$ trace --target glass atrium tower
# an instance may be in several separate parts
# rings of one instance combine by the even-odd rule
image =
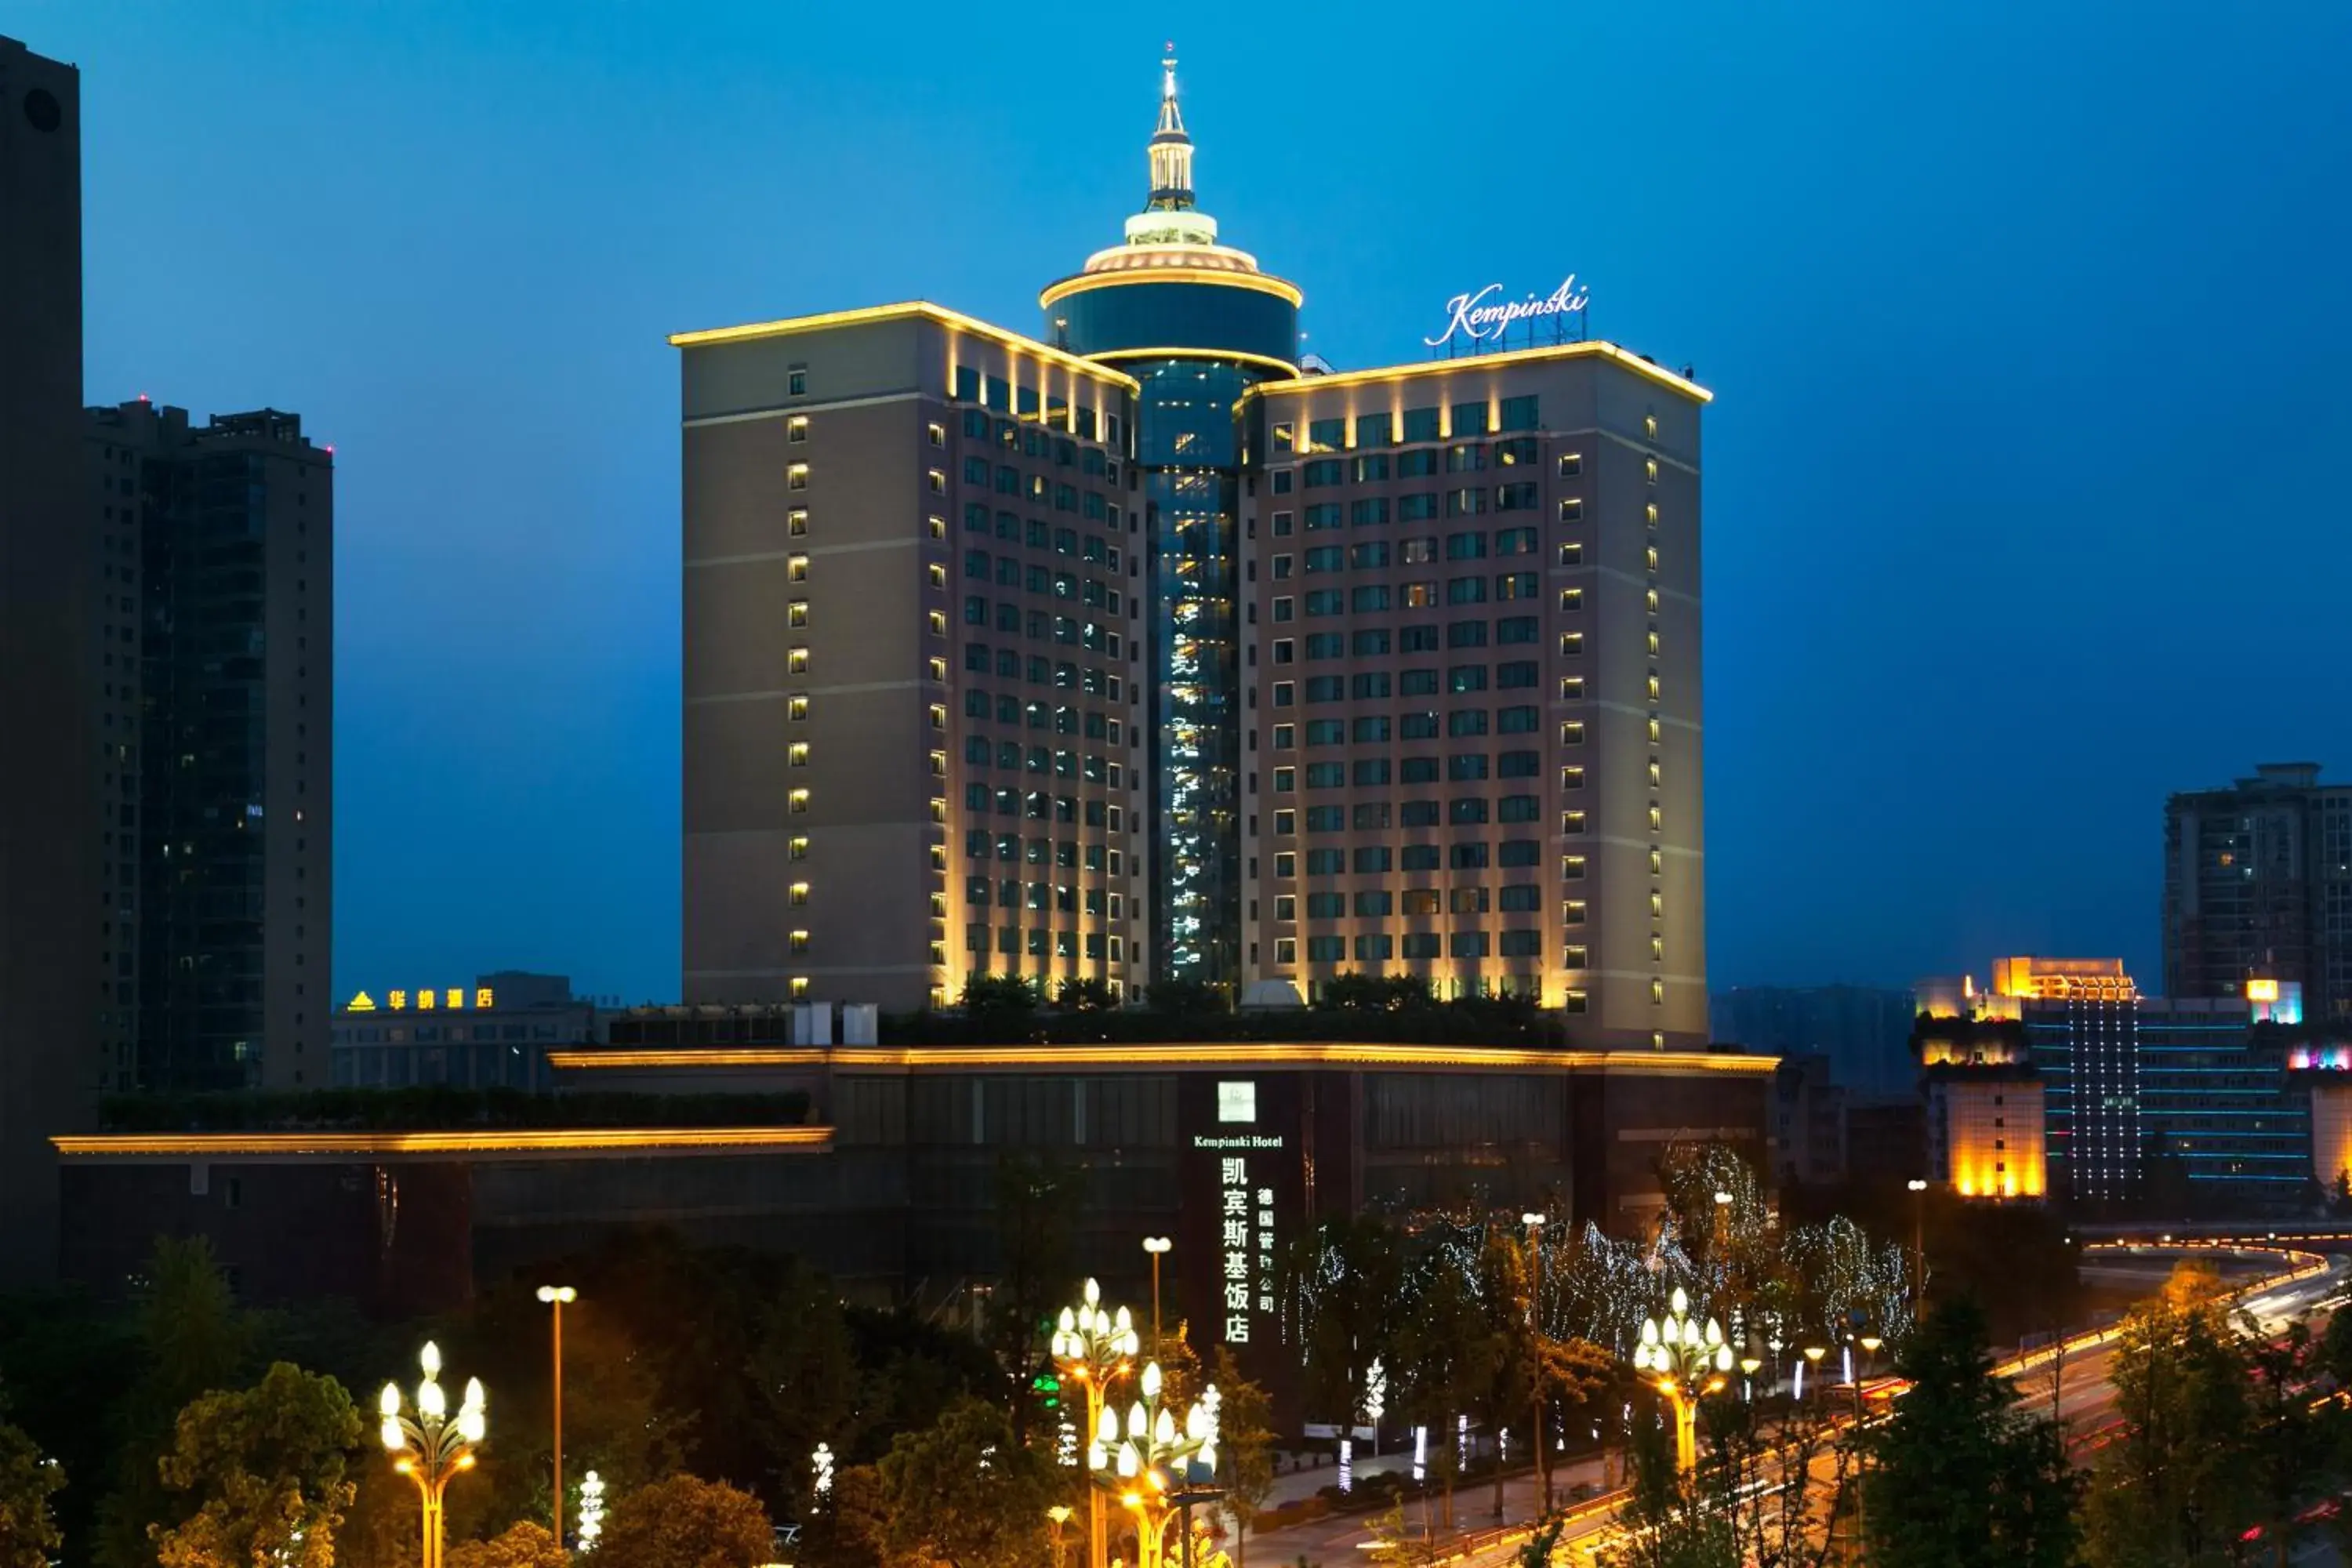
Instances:
[[[1219,243],[1216,222],[1194,205],[1191,140],[1181,119],[1172,55],[1165,62],[1159,121],[1148,149],[1151,187],[1145,210],[1126,220],[1124,242],[1089,256],[1081,272],[1054,282],[1040,294],[1050,343],[1126,372],[1139,383],[1136,457],[1150,547],[1144,553],[1150,603],[1148,688],[1156,733],[1150,794],[1156,975],[1232,988],[1239,981],[1242,886],[1239,770],[1243,767],[1237,521],[1241,462],[1234,411],[1244,393],[1259,381],[1297,377],[1298,288],[1261,271],[1254,256]]]

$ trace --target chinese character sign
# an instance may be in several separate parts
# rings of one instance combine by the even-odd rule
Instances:
[[[1253,1268],[1254,1253],[1250,1246],[1251,1191],[1248,1179],[1246,1156],[1228,1155],[1219,1159],[1223,1246],[1222,1250],[1223,1342],[1233,1345],[1247,1344],[1250,1341],[1252,1306],[1256,1299],[1259,1277]],[[1270,1277],[1265,1276],[1270,1289]]]

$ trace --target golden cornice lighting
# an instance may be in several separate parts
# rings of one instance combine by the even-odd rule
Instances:
[[[1415,379],[1443,374],[1474,374],[1499,366],[1588,357],[1611,359],[1637,373],[1703,404],[1713,401],[1713,392],[1621,347],[1604,341],[1591,341],[1427,361],[1351,372],[1338,372],[1286,382],[1260,384],[1247,390],[1244,396],[1270,395]]]
[[[790,335],[859,324],[919,318],[991,341],[1055,365],[1119,385],[1129,392],[1139,391],[1139,383],[1119,372],[937,304],[919,300],[671,334],[667,341],[674,347],[688,348]]]
[[[882,1069],[1126,1068],[1159,1071],[1237,1068],[1387,1067],[1508,1071],[1573,1071],[1674,1076],[1718,1073],[1766,1078],[1777,1068],[1779,1057],[1681,1051],[1600,1051],[1377,1043],[1269,1042],[1159,1042],[1131,1045],[1032,1045],[998,1047],[684,1047],[593,1049],[549,1052],[548,1060],[560,1070],[816,1068],[852,1071]]]
[[[66,1159],[165,1160],[217,1160],[326,1155],[377,1156],[491,1155],[528,1156],[568,1152],[596,1153],[656,1152],[753,1149],[824,1151],[831,1146],[833,1129],[814,1126],[724,1127],[435,1131],[131,1133],[57,1136],[50,1142]]]
[[[1108,287],[1157,284],[1170,286],[1204,285],[1233,288],[1276,296],[1296,308],[1303,306],[1303,293],[1294,283],[1262,273],[1229,270],[1171,261],[1119,270],[1079,273],[1055,281],[1040,293],[1038,305],[1045,309],[1071,295]]]

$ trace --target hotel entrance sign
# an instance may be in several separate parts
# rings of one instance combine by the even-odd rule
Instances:
[[[1457,294],[1446,302],[1447,322],[1440,335],[1424,339],[1425,345],[1433,348],[1451,346],[1459,339],[1474,344],[1500,344],[1510,326],[1525,321],[1532,333],[1536,321],[1582,312],[1589,303],[1589,293],[1577,286],[1576,276],[1571,273],[1549,296],[1539,298],[1531,291],[1521,300],[1504,296],[1502,284],[1494,282],[1478,290]]]

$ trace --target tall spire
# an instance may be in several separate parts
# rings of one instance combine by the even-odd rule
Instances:
[[[1152,184],[1146,210],[1187,210],[1195,206],[1191,168],[1192,143],[1183,125],[1178,98],[1174,46],[1170,40],[1163,59],[1163,87],[1157,125],[1148,148]]]

